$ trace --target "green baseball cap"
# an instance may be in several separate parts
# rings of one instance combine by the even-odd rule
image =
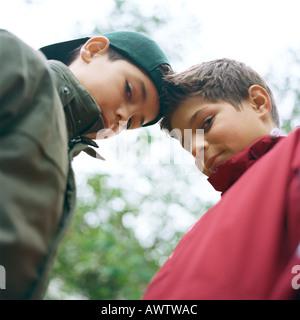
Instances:
[[[155,85],[157,89],[159,96],[162,94],[163,74],[159,67],[161,65],[165,64],[170,65],[169,61],[157,43],[147,36],[140,33],[128,31],[119,31],[101,34],[110,40],[110,47],[122,55],[127,59],[147,73]],[[86,37],[69,41],[57,43],[40,48],[46,58],[60,61],[68,65],[70,61],[72,52],[79,47],[88,41],[92,37]],[[157,123],[164,114],[166,108],[165,104],[161,102],[158,116],[152,121],[143,125],[145,127]]]

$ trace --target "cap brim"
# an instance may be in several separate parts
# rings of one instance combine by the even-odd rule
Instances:
[[[71,53],[90,39],[90,37],[84,37],[86,38],[81,38],[69,41],[57,43],[51,45],[45,46],[39,49],[46,57],[49,60],[57,60],[62,62],[67,65],[69,64],[72,57]]]

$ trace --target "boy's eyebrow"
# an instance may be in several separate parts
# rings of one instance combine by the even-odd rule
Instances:
[[[189,121],[189,125],[192,126],[192,125],[199,113],[203,111],[204,109],[208,108],[208,106],[204,106],[206,107],[203,107],[195,112],[192,116]]]
[[[189,121],[189,126],[193,126],[192,125],[195,120],[197,116],[200,111],[201,110],[197,110],[192,116]]]

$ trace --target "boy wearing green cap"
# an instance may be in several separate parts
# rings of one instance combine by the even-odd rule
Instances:
[[[163,113],[164,105],[159,101],[160,97],[163,75],[171,71],[168,60],[157,44],[146,36],[133,32],[112,32],[99,37],[80,39],[48,46],[41,49],[42,53],[34,50],[6,30],[0,30],[0,58],[3,63],[0,79],[0,172],[1,179],[0,192],[0,264],[6,271],[5,290],[0,290],[0,299],[39,299],[43,297],[50,269],[60,242],[67,230],[73,216],[76,198],[74,178],[71,165],[72,158],[83,150],[94,157],[102,158],[90,146],[98,147],[92,139],[108,137],[125,129],[132,129],[156,123]]]

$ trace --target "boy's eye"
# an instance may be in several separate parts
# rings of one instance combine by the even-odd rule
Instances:
[[[202,125],[202,129],[204,129],[204,132],[207,132],[210,128],[212,124],[213,118],[214,117],[210,117],[208,118],[204,121]]]
[[[126,95],[129,100],[131,100],[132,96],[132,91],[130,86],[127,80],[126,82],[125,89]]]
[[[126,127],[127,130],[130,129],[131,124],[132,122],[132,118],[130,118],[127,123],[127,129]]]

